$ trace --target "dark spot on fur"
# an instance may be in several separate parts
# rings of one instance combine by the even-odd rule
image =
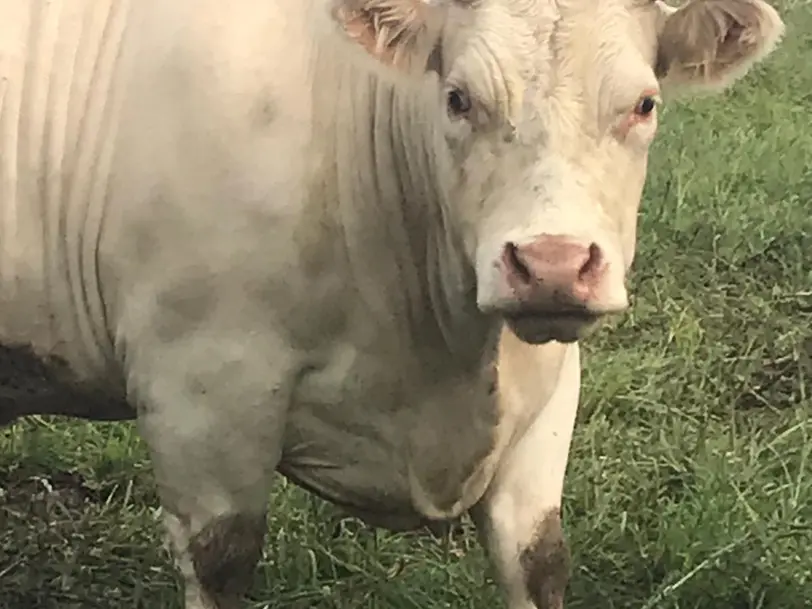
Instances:
[[[145,230],[134,231],[132,239],[133,241],[133,250],[136,260],[140,263],[145,263],[151,259],[155,254],[156,248],[156,240],[152,234]]]
[[[255,514],[231,514],[219,517],[210,523],[191,539],[189,546],[197,578],[204,591],[215,603],[213,609],[237,609],[240,605],[241,598],[250,588],[255,568],[261,554],[266,525],[264,516]]]
[[[533,541],[521,554],[520,561],[525,574],[526,583],[529,595],[539,609],[563,609],[563,603],[570,572],[570,554],[563,534],[559,510],[554,510],[549,513],[541,523]]]
[[[14,394],[25,394],[33,397],[54,392],[58,386],[69,380],[71,375],[68,363],[59,357],[41,356],[34,352],[33,347],[26,345],[0,345],[0,400]]]
[[[488,395],[494,395],[498,388],[498,372],[496,359],[491,360],[487,360],[483,368],[483,375],[487,387]]]
[[[216,293],[213,289],[205,273],[195,269],[190,269],[190,276],[183,280],[170,286],[158,294],[157,299],[155,326],[156,335],[162,342],[173,342],[195,329],[206,320],[216,305]]]
[[[62,415],[94,420],[122,420],[132,418],[135,413],[125,400],[122,392],[118,392],[111,386],[97,386],[77,378],[66,361],[59,357],[37,353],[30,345],[20,344],[10,345],[0,345],[0,426],[9,424],[19,417],[31,415]]]
[[[277,114],[277,107],[274,99],[269,95],[262,95],[253,112],[252,126],[260,128],[270,125],[274,120]]]

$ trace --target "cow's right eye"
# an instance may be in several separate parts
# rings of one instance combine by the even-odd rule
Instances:
[[[459,88],[451,88],[447,94],[447,104],[450,115],[460,117],[469,113],[472,106],[470,98],[467,92]]]
[[[654,95],[644,95],[638,102],[634,110],[635,114],[642,118],[648,118],[656,108],[658,103],[658,97]]]

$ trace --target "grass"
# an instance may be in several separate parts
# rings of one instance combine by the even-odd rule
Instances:
[[[653,155],[640,228],[633,311],[587,342],[583,399],[565,491],[565,524],[575,560],[567,609],[803,609],[812,603],[812,289],[812,5],[786,0],[782,4],[789,27],[787,38],[771,60],[728,94],[667,107]],[[144,447],[128,424],[96,425],[33,418],[0,433],[0,605],[3,609],[178,608],[176,575],[163,551],[153,482]],[[370,530],[338,517],[331,507],[280,480],[273,493],[267,553],[257,573],[252,606],[277,609],[378,607],[388,609],[490,608],[502,606],[491,573],[466,521],[443,540]]]

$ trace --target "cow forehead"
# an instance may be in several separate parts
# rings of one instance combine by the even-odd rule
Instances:
[[[562,16],[557,24],[551,41],[554,59],[548,68],[553,82],[552,90],[559,99],[571,105],[577,102],[588,113],[582,119],[593,119],[597,126],[629,110],[645,92],[656,92],[660,86],[654,72],[656,62],[658,33],[663,21],[663,12],[657,4],[648,0],[580,0],[568,2],[562,6]]]
[[[473,26],[478,35],[497,44],[507,44],[531,72],[546,63],[548,55],[545,51],[552,50],[557,55],[595,53],[596,46],[612,42],[616,45],[629,45],[648,52],[655,42],[658,22],[665,14],[662,2],[655,0],[479,0],[476,10],[462,9],[467,18],[456,15],[458,24]]]
[[[473,83],[477,93],[502,90],[514,103],[498,108],[517,120],[523,105],[520,101],[541,103],[551,96],[597,109],[598,115],[610,113],[634,103],[641,92],[658,86],[653,71],[657,49],[657,34],[663,18],[662,8],[653,0],[481,0],[475,11],[451,11],[452,28],[457,31],[460,48],[455,49],[452,42],[451,55],[460,57],[456,69],[468,85],[473,78],[503,81],[497,85]]]

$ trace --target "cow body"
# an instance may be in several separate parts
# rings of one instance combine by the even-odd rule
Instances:
[[[17,222],[5,224],[4,274],[4,341],[20,372],[30,361],[33,383],[44,365],[50,374],[40,385],[54,401],[32,407],[25,392],[9,398],[4,417],[31,412],[80,415],[91,419],[134,418],[138,404],[135,372],[145,365],[146,384],[156,383],[156,366],[174,375],[219,374],[225,390],[232,393],[235,381],[220,369],[224,336],[229,335],[236,360],[252,359],[256,367],[242,382],[259,396],[284,391],[276,416],[286,419],[282,470],[305,485],[350,508],[384,514],[392,526],[416,526],[424,517],[458,516],[482,495],[499,453],[516,427],[498,413],[482,369],[491,363],[496,342],[495,328],[486,327],[465,346],[471,352],[457,362],[443,347],[434,320],[400,300],[403,278],[388,273],[383,235],[357,236],[376,257],[362,280],[394,302],[367,302],[344,248],[341,208],[332,201],[310,201],[308,175],[330,173],[325,149],[331,139],[352,143],[351,120],[324,112],[327,132],[315,137],[309,124],[292,129],[273,114],[310,116],[318,100],[285,104],[277,89],[308,91],[312,78],[327,86],[342,76],[342,66],[330,62],[317,77],[307,75],[305,53],[287,80],[277,72],[272,90],[248,69],[238,76],[210,74],[209,56],[218,56],[225,67],[240,60],[224,56],[231,47],[217,41],[212,24],[192,22],[183,33],[171,28],[171,10],[98,2],[64,2],[27,10],[31,34],[23,59],[37,53],[38,60],[8,97],[19,101],[8,109],[9,141],[24,141],[35,152],[28,164],[9,155],[6,175],[18,174],[8,201]],[[244,41],[243,57],[254,57],[264,73],[263,58],[283,56],[287,40],[261,40],[266,28],[255,26],[255,39]],[[365,215],[372,229],[386,229],[386,218],[376,218],[375,199],[350,200],[352,214]],[[285,20],[278,6],[270,3],[264,16],[254,5],[239,24],[242,37],[251,38],[244,22]],[[205,372],[190,361],[181,373],[168,363],[194,350],[207,360]],[[459,463],[452,462],[444,438],[459,437]],[[319,185],[333,193],[341,187],[326,174]],[[187,41],[183,57],[170,55],[178,40]],[[350,109],[359,91],[346,89],[345,107]],[[86,90],[76,87],[72,74],[86,75]],[[178,404],[173,417],[196,417]],[[210,89],[209,100],[195,99],[202,87]],[[178,89],[174,78],[195,83]],[[230,112],[217,111],[208,104],[229,106]],[[349,150],[341,159],[370,152]],[[25,89],[27,78],[43,89]],[[11,122],[13,112],[20,112],[25,120]],[[263,408],[256,422],[274,412]],[[213,336],[199,337],[201,324]],[[352,176],[356,168],[336,168]],[[96,30],[86,27],[95,16]]]
[[[657,38],[670,13],[658,4],[617,3],[627,18],[641,88],[607,98],[636,113],[607,137],[582,117],[608,97],[588,89],[598,60],[571,40],[582,33],[582,8],[505,0],[424,5],[408,0],[343,1],[77,0],[17,2],[0,1],[0,213],[0,341],[3,357],[0,423],[38,412],[102,420],[135,418],[151,454],[173,549],[186,582],[186,609],[225,609],[237,606],[261,546],[267,492],[276,471],[374,524],[400,530],[472,512],[499,567],[511,609],[562,607],[567,558],[559,518],[562,484],[579,392],[578,337],[598,318],[626,307],[623,279],[633,256],[635,220],[651,127],[636,98],[657,85]],[[759,45],[724,64],[739,71],[781,33],[775,12],[755,0],[729,1],[746,7],[743,32],[760,34]],[[610,156],[631,179],[606,191],[590,216],[590,185],[605,176]],[[494,35],[487,53],[477,48],[477,28]],[[668,72],[677,76],[688,60],[675,51]],[[478,73],[474,56],[503,71]],[[559,144],[552,159],[538,153],[552,140]],[[571,56],[566,71],[553,59],[565,51]],[[596,180],[571,180],[580,170]]]

